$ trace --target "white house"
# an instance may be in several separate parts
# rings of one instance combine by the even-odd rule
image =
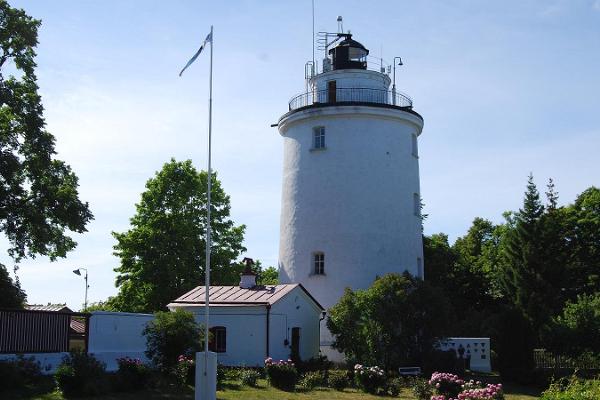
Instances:
[[[247,269],[242,275],[240,286],[210,286],[209,303],[210,329],[213,335],[211,350],[217,352],[218,363],[229,366],[241,365],[252,366],[262,366],[266,357],[287,360],[294,349],[303,360],[319,356],[319,331],[320,321],[324,316],[324,309],[308,292],[301,284],[284,284],[268,286],[256,286],[255,275]],[[204,324],[205,286],[199,286],[170,303],[167,307],[172,311],[180,307],[193,313],[198,323]]]

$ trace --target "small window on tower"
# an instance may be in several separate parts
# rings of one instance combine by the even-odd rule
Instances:
[[[414,209],[414,215],[416,216],[420,216],[421,213],[420,208],[420,197],[418,193],[414,193],[413,195]]]
[[[418,145],[417,136],[416,134],[412,134],[412,154],[414,157],[418,157]]]
[[[323,275],[325,274],[324,269],[324,253],[320,252],[316,252],[318,253],[314,253],[313,257],[314,261],[314,271],[313,271],[315,275]]]
[[[325,149],[325,127],[316,127],[314,128],[313,129],[313,149]]]

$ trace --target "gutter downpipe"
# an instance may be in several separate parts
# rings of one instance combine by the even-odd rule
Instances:
[[[269,350],[270,344],[270,316],[271,304],[268,304],[264,307],[266,307],[266,357],[267,359],[270,355],[270,348]]]

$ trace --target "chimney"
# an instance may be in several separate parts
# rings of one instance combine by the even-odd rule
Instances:
[[[256,274],[252,270],[253,260],[250,258],[244,258],[243,261],[246,265],[245,269],[241,274],[240,287],[244,289],[250,289],[256,287]]]

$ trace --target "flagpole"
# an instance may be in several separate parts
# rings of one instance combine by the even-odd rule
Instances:
[[[213,27],[211,24],[210,57],[209,88],[209,113],[208,136],[208,159],[207,200],[206,234],[205,267],[205,317],[204,356],[205,394],[205,399],[209,399],[208,378],[207,374],[208,368],[208,354],[209,348],[208,344],[209,338],[209,301],[210,279],[211,238],[211,182],[212,178],[211,161],[212,120],[212,82],[213,60],[213,48],[214,44]]]

